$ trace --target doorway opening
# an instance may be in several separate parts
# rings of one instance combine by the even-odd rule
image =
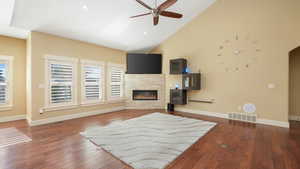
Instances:
[[[289,53],[289,119],[293,121],[300,121],[300,47],[299,47],[297,48],[296,48]]]

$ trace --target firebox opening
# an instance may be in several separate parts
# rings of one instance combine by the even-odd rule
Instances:
[[[133,90],[132,96],[133,98],[133,100],[158,100],[158,91],[156,90]]]

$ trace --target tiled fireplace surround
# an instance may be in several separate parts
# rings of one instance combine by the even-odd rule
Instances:
[[[125,77],[125,89],[126,103],[126,107],[130,109],[164,109],[165,107],[165,77],[163,74],[126,74]],[[132,96],[133,90],[157,90],[158,92],[158,99],[156,100],[133,100]]]

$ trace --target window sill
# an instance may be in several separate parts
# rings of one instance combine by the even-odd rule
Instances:
[[[13,106],[11,105],[3,105],[1,106],[0,107],[0,111],[7,111],[12,110]]]
[[[126,99],[124,98],[117,98],[119,99],[115,99],[107,100],[106,102],[107,104],[116,103],[125,103],[126,101]]]
[[[84,102],[79,105],[85,107],[91,106],[95,106],[105,104],[105,102],[104,101],[101,101],[97,102]]]
[[[82,106],[83,107],[93,106],[105,104],[121,103],[125,103],[126,101],[125,97],[120,99],[114,99],[105,101],[90,103],[82,103],[79,105],[75,104],[77,105],[72,105],[58,106],[48,107],[42,108],[42,112],[47,112],[63,110],[73,109],[78,108]],[[1,108],[0,106],[0,110],[1,112]]]
[[[61,106],[49,107],[43,108],[43,112],[48,112],[62,110],[70,109],[74,109],[80,107],[77,105],[67,105],[65,106]]]

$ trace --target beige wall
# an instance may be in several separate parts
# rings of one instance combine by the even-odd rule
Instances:
[[[12,56],[14,57],[13,66],[13,106],[12,110],[6,111],[1,111],[0,114],[0,118],[3,117],[13,116],[18,115],[25,115],[26,111],[26,90],[25,90],[26,70],[25,66],[26,64],[26,41],[24,40],[18,39],[2,36],[0,36],[0,55],[8,56]]]
[[[300,116],[300,48],[297,49],[290,53],[290,94],[289,115],[296,116]]]
[[[201,71],[203,78],[202,84],[204,88],[200,91],[194,91],[189,93],[189,97],[199,99],[210,98],[215,100],[214,104],[189,103],[188,105],[180,107],[188,109],[224,113],[242,111],[238,108],[246,103],[254,103],[257,107],[257,112],[260,118],[288,122],[288,83],[289,59],[288,54],[290,50],[300,45],[300,12],[299,8],[300,4],[299,0],[219,0],[173,36],[156,48],[153,52],[162,52],[164,57],[164,65],[163,69],[166,74],[166,87],[167,91],[166,100],[169,100],[169,88],[174,85],[177,81],[180,82],[180,76],[168,75],[169,71],[169,60],[176,58],[188,58],[189,66],[193,72]],[[268,88],[268,84],[276,84],[274,89]],[[239,55],[234,54],[234,50],[241,50]],[[239,35],[237,41],[235,35]]]
[[[46,118],[59,116],[72,114],[77,113],[110,108],[121,106],[124,106],[124,103],[106,104],[95,106],[81,107],[74,109],[65,110],[59,111],[46,112],[43,114],[39,113],[40,108],[44,108],[44,95],[45,93],[43,88],[39,88],[39,85],[45,83],[45,77],[44,66],[45,62],[44,57],[46,55],[63,56],[74,57],[82,59],[86,59],[98,61],[109,62],[116,63],[125,64],[125,52],[82,42],[63,38],[43,33],[35,32],[31,32],[31,53],[30,57],[31,63],[31,72],[29,76],[31,76],[31,85],[28,89],[32,88],[31,105],[30,111],[31,116],[31,120],[37,120]],[[80,73],[78,73],[78,101],[80,101]],[[27,102],[30,104],[30,101]]]

